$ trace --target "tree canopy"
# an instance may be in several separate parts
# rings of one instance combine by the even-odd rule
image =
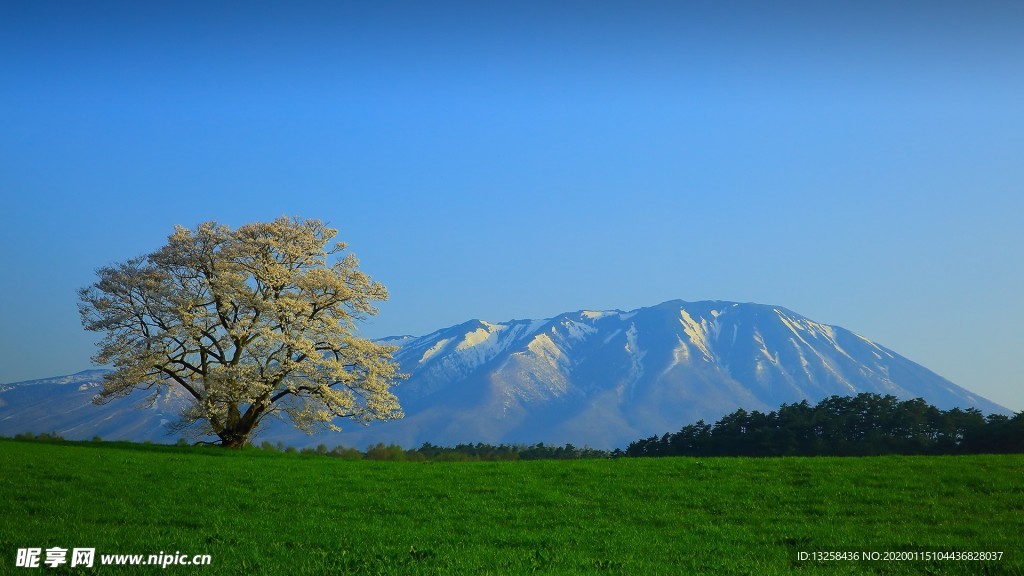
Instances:
[[[163,247],[150,254],[99,269],[97,282],[79,291],[81,317],[85,329],[104,334],[93,361],[114,366],[95,402],[102,403],[140,389],[150,390],[152,400],[169,387],[180,386],[191,400],[182,416],[181,426],[198,425],[200,433],[215,434],[226,447],[241,447],[268,415],[285,416],[306,433],[323,426],[337,431],[336,419],[345,418],[361,422],[402,418],[402,412],[391,388],[401,376],[391,356],[395,349],[357,336],[355,323],[377,313],[374,303],[388,299],[386,288],[358,269],[359,262],[352,253],[340,257],[347,245],[331,242],[338,232],[318,220],[283,217],[268,223],[253,223],[233,229],[213,222],[202,223],[193,230],[177,226]]]

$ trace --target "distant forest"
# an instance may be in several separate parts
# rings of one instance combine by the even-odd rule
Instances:
[[[894,454],[907,455],[939,455],[1024,452],[1024,411],[1011,417],[994,413],[986,417],[977,409],[952,409],[944,411],[928,404],[921,398],[902,401],[891,395],[862,393],[852,397],[832,396],[812,406],[806,401],[794,404],[784,404],[776,411],[765,413],[740,409],[709,425],[702,420],[684,427],[679,431],[632,442],[625,451],[626,457],[686,456],[861,456]]]

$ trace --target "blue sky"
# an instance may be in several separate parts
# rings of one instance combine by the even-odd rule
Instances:
[[[94,337],[80,329],[74,290],[91,283],[95,268],[156,249],[176,225],[216,220],[233,226],[288,214],[320,218],[337,227],[370,274],[390,287],[392,298],[363,330],[365,335],[422,334],[469,319],[538,318],[576,309],[632,309],[676,298],[748,301],[782,305],[816,320],[849,328],[1017,411],[1024,408],[1018,364],[1024,323],[1024,106],[1024,6],[1019,3],[885,2],[619,2],[456,3],[196,2],[55,3],[42,1],[0,4],[0,220],[0,351],[0,383],[51,376],[88,368]]]

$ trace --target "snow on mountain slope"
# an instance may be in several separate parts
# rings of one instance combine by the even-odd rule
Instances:
[[[782,307],[714,301],[694,302],[673,301],[632,311],[577,311],[542,320],[519,320],[497,323],[474,320],[420,337],[405,336],[381,340],[400,347],[394,356],[409,377],[395,389],[407,416],[404,420],[362,427],[341,422],[344,433],[307,437],[281,423],[270,424],[260,438],[297,445],[395,443],[413,447],[428,441],[439,445],[467,442],[571,443],[605,448],[626,446],[630,440],[677,429],[700,418],[710,422],[740,407],[750,410],[773,410],[780,404],[869,391],[904,398],[921,397],[940,408],[975,407],[986,413],[1009,411],[846,329],[817,323]],[[90,437],[99,430],[119,431],[109,423],[125,421],[119,428],[140,431],[155,422],[151,417],[144,425],[127,425],[147,413],[123,405],[83,408],[92,392],[72,394],[52,383],[49,396],[66,398],[60,402],[51,401],[51,413],[39,421],[53,424],[36,430]],[[38,404],[27,413],[27,382],[0,392],[0,435],[28,431],[25,414],[40,414]],[[104,414],[106,427],[66,415]],[[176,399],[168,398],[159,419],[165,420]],[[159,440],[163,430],[136,438]],[[59,425],[62,418],[70,423],[66,431]]]
[[[173,442],[176,437],[166,426],[178,420],[185,396],[184,392],[173,388],[160,394],[154,403],[147,402],[148,394],[138,392],[127,397],[113,400],[108,404],[100,406],[92,404],[92,399],[101,389],[104,370],[87,370],[73,375],[11,384],[0,387],[0,435],[9,437],[22,433],[55,433],[69,439],[90,439],[97,436],[110,440]]]

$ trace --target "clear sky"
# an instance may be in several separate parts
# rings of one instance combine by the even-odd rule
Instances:
[[[576,309],[632,309],[672,299],[719,299],[782,305],[813,319],[856,331],[1013,410],[1024,410],[1020,364],[1024,324],[1024,6],[1020,2],[926,2],[562,2],[0,2],[0,383],[53,376],[89,369],[94,337],[80,326],[75,290],[93,281],[95,268],[157,249],[175,226],[214,220],[234,226],[287,214],[320,218],[339,228],[367,272],[390,287],[391,299],[362,331],[369,336],[424,333],[471,319],[541,318]]]

